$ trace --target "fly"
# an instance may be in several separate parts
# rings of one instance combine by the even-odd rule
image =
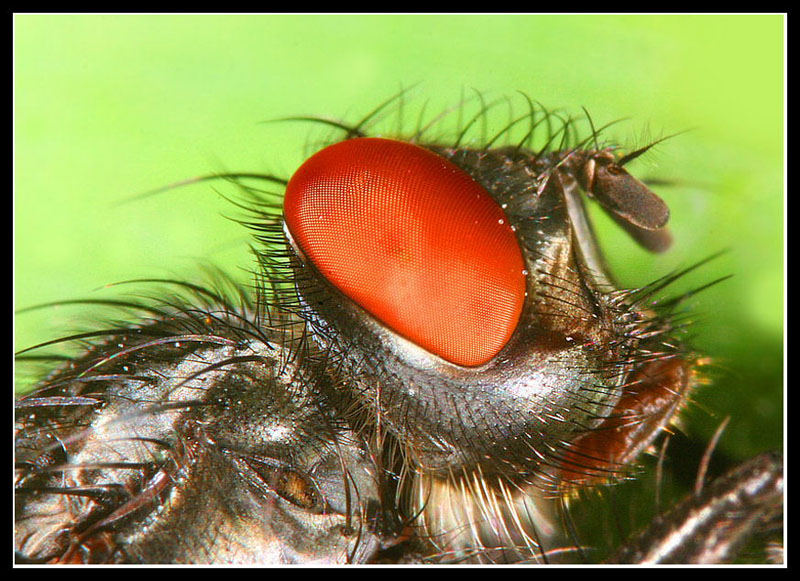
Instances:
[[[447,140],[428,136],[443,125],[444,114],[395,139],[370,137],[370,126],[403,96],[398,94],[355,124],[305,117],[341,132],[307,159],[290,179],[249,172],[210,176],[196,180],[225,179],[237,187],[257,244],[256,294],[222,277],[206,285],[163,280],[164,301],[120,301],[138,320],[52,342],[88,341],[88,347],[56,368],[17,403],[15,548],[18,562],[61,563],[561,563],[599,560],[581,542],[570,514],[578,496],[630,478],[642,455],[672,426],[702,380],[702,358],[681,342],[677,310],[684,297],[657,299],[662,290],[695,267],[660,278],[640,289],[622,290],[615,284],[586,212],[584,198],[593,199],[645,249],[660,253],[670,246],[668,205],[624,167],[653,145],[626,154],[605,143],[587,115],[589,137],[578,138],[576,119],[562,117],[526,99],[526,110],[495,133],[469,142],[470,129],[488,118],[491,106],[485,104]],[[611,560],[691,563],[729,561],[746,541],[766,530],[775,531],[782,516],[782,463],[772,456],[753,462],[709,485],[617,551]]]

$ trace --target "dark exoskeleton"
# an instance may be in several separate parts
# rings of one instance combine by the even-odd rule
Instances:
[[[588,140],[570,142],[571,120],[548,130],[546,146],[534,151],[528,135],[519,145],[475,147],[427,143],[422,130],[408,139],[453,162],[480,184],[503,209],[519,240],[526,268],[526,296],[521,318],[508,344],[490,362],[474,367],[457,366],[408,343],[328,283],[296,245],[280,214],[280,194],[269,195],[246,185],[248,178],[286,184],[273,176],[227,174],[249,199],[250,224],[259,243],[257,293],[171,282],[183,291],[155,302],[129,301],[120,305],[139,312],[141,320],[63,339],[89,343],[17,401],[15,546],[18,563],[252,563],[573,562],[584,553],[563,523],[565,508],[576,490],[602,486],[628,476],[638,457],[672,424],[700,379],[701,359],[679,342],[671,316],[681,298],[657,301],[656,294],[685,272],[674,273],[634,291],[620,290],[610,275],[584,206],[584,196],[595,199],[642,247],[661,252],[670,245],[667,205],[623,167],[650,147],[624,155],[597,144],[598,131]],[[610,562],[727,562],[751,536],[782,526],[783,460],[768,454],[715,481],[659,519],[610,558]],[[531,105],[529,131],[559,118]],[[371,117],[354,126],[335,125],[357,140]]]

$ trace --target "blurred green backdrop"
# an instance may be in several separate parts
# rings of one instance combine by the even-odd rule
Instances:
[[[729,252],[675,287],[684,290],[729,273],[733,278],[698,295],[691,303],[696,322],[692,341],[715,360],[714,384],[700,392],[687,416],[686,433],[702,443],[727,414],[733,417],[720,446],[720,455],[734,459],[781,445],[783,435],[784,203],[784,16],[562,16],[539,15],[335,16],[167,16],[19,15],[14,18],[15,124],[15,307],[20,308],[49,301],[97,296],[95,289],[107,283],[149,276],[194,277],[200,261],[211,261],[246,279],[250,261],[247,231],[221,216],[237,214],[205,184],[122,205],[116,203],[132,195],[188,177],[226,169],[271,172],[287,176],[300,164],[310,128],[298,123],[264,124],[260,121],[291,115],[321,115],[354,120],[403,87],[419,83],[412,94],[441,108],[457,103],[463,89],[475,88],[496,97],[523,91],[544,104],[577,113],[586,105],[598,125],[624,116],[630,119],[608,131],[621,142],[636,145],[672,132],[691,130],[661,145],[632,167],[635,174],[672,179],[677,185],[657,190],[671,206],[676,247],[664,256],[649,256],[601,217],[602,235],[620,280],[633,287],[723,249]],[[15,336],[18,349],[76,328],[87,314],[71,306],[16,316]]]

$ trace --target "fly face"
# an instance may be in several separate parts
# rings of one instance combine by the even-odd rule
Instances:
[[[625,293],[614,288],[584,209],[581,187],[634,232],[637,240],[654,251],[668,238],[666,204],[625,170],[610,149],[584,150],[577,146],[535,151],[522,147],[474,148],[363,137],[358,126],[347,131],[351,138],[323,149],[304,163],[287,184],[284,226],[301,317],[309,321],[313,337],[350,379],[331,399],[345,410],[354,411],[373,439],[394,438],[403,449],[412,478],[411,513],[421,512],[420,524],[441,552],[455,559],[543,559],[553,536],[547,496],[621,475],[672,419],[695,382],[694,358],[672,339],[668,315],[642,305],[649,291]],[[462,522],[473,522],[472,532],[456,532]],[[569,121],[559,131],[570,133]]]
[[[542,160],[525,151],[426,148],[401,142],[357,138],[331,146],[311,158],[288,183],[286,231],[297,254],[295,279],[317,337],[339,357],[357,383],[354,396],[391,432],[408,444],[412,456],[423,468],[444,473],[454,468],[479,465],[485,470],[542,475],[568,451],[568,442],[598,426],[615,409],[629,381],[640,345],[630,320],[647,318],[616,297],[599,265],[594,239],[580,239],[571,216],[585,221],[573,178],[555,168],[553,155]],[[684,377],[672,389],[679,397],[686,383]]]

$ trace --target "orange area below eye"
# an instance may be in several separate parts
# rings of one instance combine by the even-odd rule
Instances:
[[[517,238],[501,208],[471,176],[441,156],[414,144],[378,138],[357,138],[329,146],[308,159],[290,179],[284,203],[286,225],[299,248],[328,281],[389,328],[428,351],[460,366],[478,366],[492,359],[510,339],[522,311],[526,285],[525,266]]]

